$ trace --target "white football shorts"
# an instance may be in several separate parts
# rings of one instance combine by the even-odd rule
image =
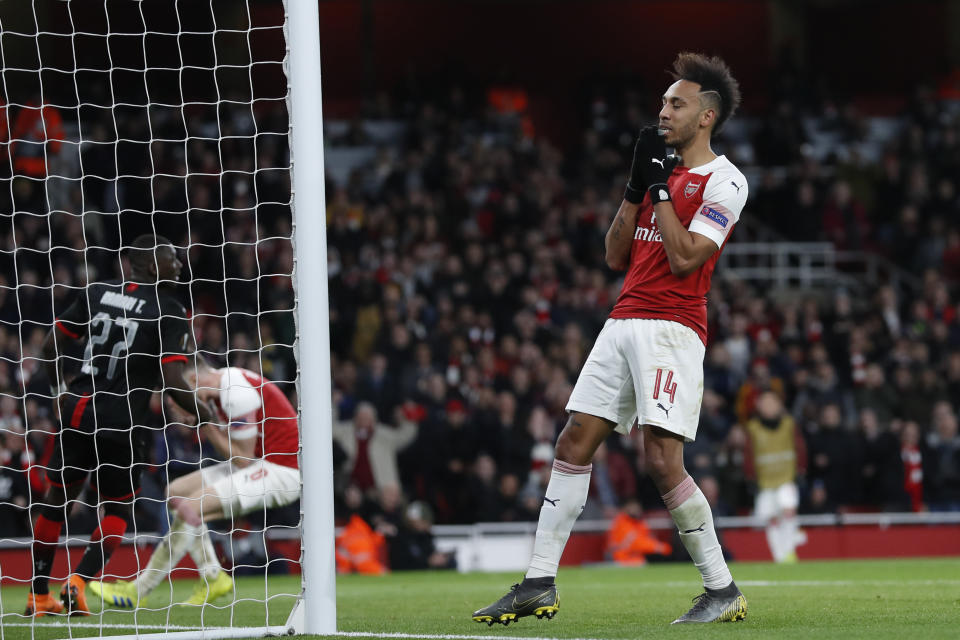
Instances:
[[[758,492],[755,503],[755,516],[764,520],[770,520],[779,516],[785,511],[796,511],[799,503],[799,493],[796,483],[789,482],[775,488],[763,489]]]
[[[705,346],[695,331],[681,323],[659,319],[611,319],[606,321],[580,374],[566,407],[567,412],[581,412],[615,422],[617,432],[627,434],[638,419],[640,425],[654,425],[681,436],[687,441],[694,441],[697,431],[703,392],[703,363]]]
[[[260,459],[243,468],[238,467],[229,462],[223,462],[202,469],[204,486],[213,488],[220,498],[225,514],[237,516],[261,509],[267,509],[285,506],[294,502],[300,497],[300,474],[298,469],[280,465]]]

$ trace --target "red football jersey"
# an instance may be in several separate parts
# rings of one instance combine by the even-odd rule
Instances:
[[[712,161],[696,168],[676,167],[668,181],[672,203],[681,224],[692,232],[707,236],[717,244],[718,250],[693,273],[682,279],[672,274],[648,193],[640,206],[631,252],[630,263],[621,292],[611,313],[610,318],[642,318],[671,320],[689,326],[707,343],[706,294],[710,287],[711,277],[724,245],[738,219],[747,198],[747,183],[742,173],[722,155]]]
[[[299,446],[297,412],[280,389],[273,383],[249,370],[233,367],[221,369],[220,390],[220,407],[231,424],[230,438],[237,439],[256,437],[255,455],[270,462],[298,469],[298,450]]]

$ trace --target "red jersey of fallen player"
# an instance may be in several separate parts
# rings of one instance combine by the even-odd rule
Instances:
[[[257,438],[254,455],[269,462],[298,469],[297,451],[299,446],[297,412],[280,389],[273,383],[249,370],[233,367],[221,369],[219,406],[230,423],[230,438],[235,439]]]
[[[694,330],[707,343],[706,294],[710,288],[711,277],[723,247],[745,204],[748,192],[746,180],[741,172],[722,155],[696,168],[676,167],[668,181],[672,203],[681,224],[690,231],[706,236],[716,243],[718,250],[702,265],[688,276],[681,278],[672,274],[648,193],[640,205],[628,269],[621,292],[609,317],[618,319],[629,318],[666,319],[684,324]]]

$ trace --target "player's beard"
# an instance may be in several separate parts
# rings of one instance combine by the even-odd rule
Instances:
[[[691,123],[690,125],[671,129],[665,137],[665,142],[667,146],[673,147],[679,152],[689,146],[693,141],[696,135],[697,130],[696,123]]]

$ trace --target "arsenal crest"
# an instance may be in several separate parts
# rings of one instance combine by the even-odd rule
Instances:
[[[687,183],[684,189],[684,196],[688,198],[692,197],[698,190],[701,186],[701,182],[694,182],[692,181]]]

